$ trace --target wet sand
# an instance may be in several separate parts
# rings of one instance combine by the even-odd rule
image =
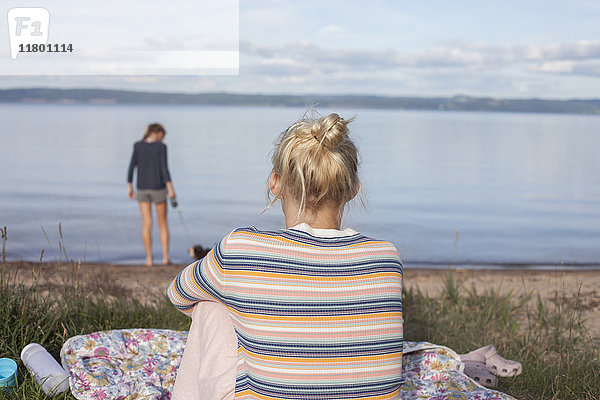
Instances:
[[[85,290],[100,291],[111,297],[139,296],[141,300],[152,299],[162,296],[170,283],[185,265],[156,266],[100,264],[89,263],[84,265],[71,264],[16,262],[7,262],[6,266],[12,278],[30,284],[37,280],[42,289],[51,291],[66,279]],[[519,269],[501,270],[480,270],[456,269],[454,277],[466,290],[475,287],[478,292],[493,290],[502,293],[510,292],[515,296],[521,298],[527,294],[539,294],[543,301],[550,304],[558,297],[565,295],[568,299],[579,293],[580,306],[591,336],[600,339],[600,271],[587,270],[573,271],[566,267],[562,270],[552,271]],[[443,289],[448,270],[412,268],[405,268],[404,289],[419,289],[433,297],[437,296]]]

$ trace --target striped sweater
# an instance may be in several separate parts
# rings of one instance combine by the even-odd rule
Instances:
[[[228,308],[238,339],[238,363],[235,399],[398,399],[402,378],[403,325],[401,290],[403,268],[397,249],[388,242],[371,239],[353,231],[345,236],[323,237],[295,228],[277,231],[261,231],[252,227],[237,229],[226,237],[203,259],[186,267],[169,286],[168,295],[175,307],[189,315],[197,301],[220,301]]]

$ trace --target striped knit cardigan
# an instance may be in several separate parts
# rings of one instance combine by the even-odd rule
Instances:
[[[403,321],[401,291],[403,268],[396,248],[388,242],[371,239],[355,232],[349,236],[321,237],[299,230],[261,231],[252,227],[237,229],[222,240],[205,258],[186,267],[169,286],[168,295],[175,307],[189,315],[197,301],[219,301],[228,308],[238,337],[238,364],[235,399],[398,399],[402,382]]]

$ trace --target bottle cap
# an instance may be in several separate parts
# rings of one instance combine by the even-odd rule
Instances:
[[[24,363],[26,363],[30,356],[36,352],[44,350],[44,347],[37,343],[30,343],[23,348],[21,352],[21,359],[22,359]]]

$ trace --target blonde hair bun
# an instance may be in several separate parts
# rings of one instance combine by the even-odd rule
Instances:
[[[334,113],[318,118],[307,117],[306,113],[300,120],[293,124],[281,134],[276,142],[272,158],[273,170],[280,178],[281,193],[275,193],[275,198],[270,202],[271,206],[280,196],[283,192],[294,197],[300,203],[300,214],[306,210],[313,211],[326,203],[342,206],[355,196],[359,187],[358,171],[358,151],[349,136],[348,124],[354,119],[346,120]]]
[[[322,145],[331,148],[337,147],[348,135],[349,130],[348,130],[347,126],[352,120],[347,121],[335,113],[333,113],[325,117],[314,120],[304,120],[297,123],[295,129],[295,136],[299,138],[309,140],[313,139]]]

